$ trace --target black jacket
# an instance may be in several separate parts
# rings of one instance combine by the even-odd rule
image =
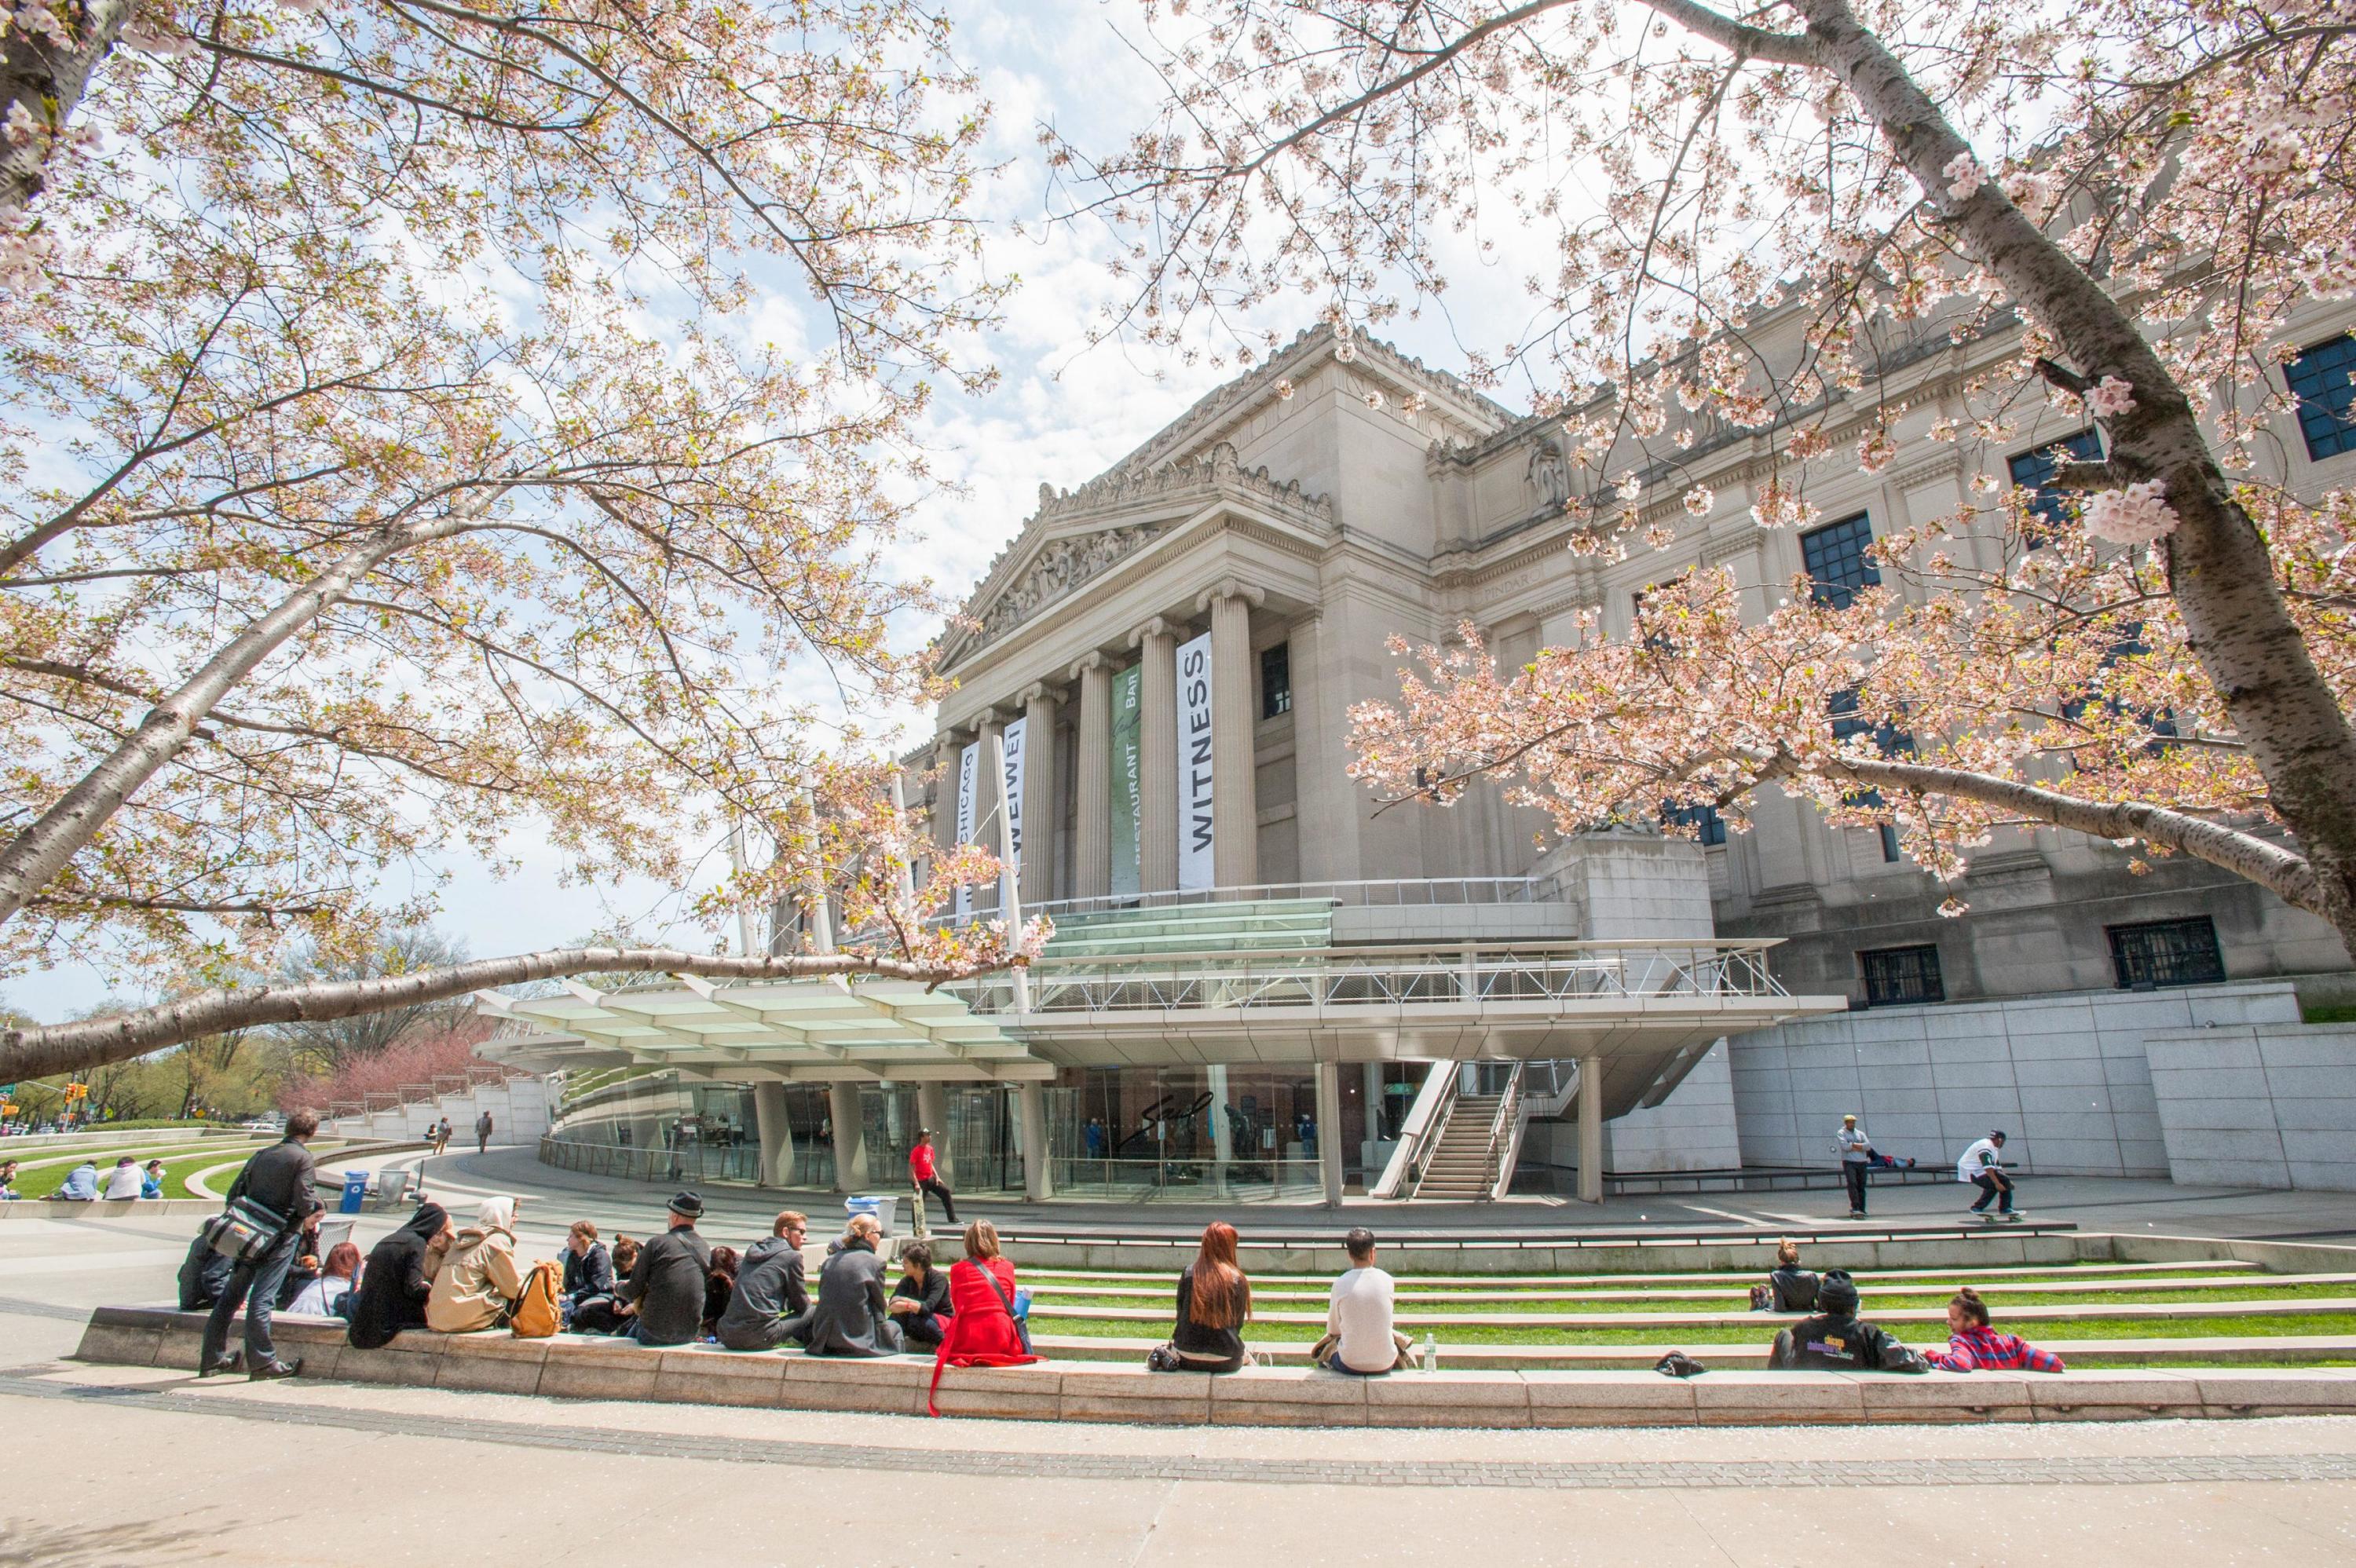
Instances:
[[[862,1241],[845,1244],[827,1259],[821,1270],[817,1308],[809,1328],[808,1352],[821,1355],[873,1356],[891,1353],[899,1348],[898,1328],[889,1322],[884,1264],[870,1244]]]
[[[1929,1370],[1922,1358],[1878,1327],[1851,1317],[1819,1315],[1804,1319],[1778,1333],[1768,1364],[1772,1370],[1884,1371],[1920,1372]]]
[[[594,1243],[585,1253],[575,1254],[568,1245],[562,1253],[562,1294],[565,1298],[577,1301],[588,1296],[609,1295],[616,1289],[616,1281],[609,1250],[603,1243]]]
[[[191,1244],[178,1273],[178,1305],[181,1311],[209,1310],[220,1298],[234,1266],[233,1260],[214,1249],[201,1232]]]
[[[781,1317],[798,1316],[810,1309],[805,1281],[805,1263],[800,1250],[781,1237],[772,1236],[754,1243],[743,1255],[731,1297],[716,1326],[715,1334],[721,1343],[733,1349],[752,1349],[767,1348],[775,1342],[769,1328]]]
[[[1176,1320],[1172,1341],[1173,1347],[1195,1360],[1237,1360],[1246,1352],[1239,1328],[1215,1328],[1193,1321],[1192,1311],[1193,1270],[1191,1266],[1182,1274],[1177,1288]],[[1244,1284],[1244,1316],[1249,1316],[1249,1288],[1248,1279]]]
[[[349,1300],[348,1342],[357,1348],[384,1347],[402,1329],[425,1328],[425,1304],[431,1289],[432,1272],[428,1265],[430,1243],[447,1221],[446,1213],[438,1204],[423,1203],[409,1221],[377,1243],[369,1255],[359,1285]]]
[[[893,1298],[906,1298],[917,1301],[924,1312],[938,1317],[953,1316],[947,1267],[936,1265],[926,1268],[924,1283],[920,1288],[905,1274],[891,1292]]]
[[[639,1342],[649,1345],[680,1345],[693,1342],[701,1332],[711,1247],[691,1226],[670,1229],[644,1243],[628,1279],[619,1285],[615,1294],[620,1300],[637,1305]]]
[[[246,1197],[283,1216],[292,1226],[323,1207],[314,1187],[316,1167],[312,1153],[301,1143],[290,1137],[254,1155],[233,1181],[226,1196],[231,1200]]]
[[[1772,1309],[1779,1312],[1813,1311],[1816,1305],[1819,1279],[1814,1272],[1793,1265],[1775,1269],[1769,1277],[1772,1294]]]

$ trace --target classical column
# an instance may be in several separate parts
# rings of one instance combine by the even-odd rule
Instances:
[[[835,1165],[835,1190],[848,1194],[868,1184],[863,1146],[863,1120],[859,1086],[852,1083],[836,1083],[830,1085],[830,1116],[833,1132]]]
[[[760,1152],[759,1186],[790,1187],[794,1152],[791,1131],[787,1117],[786,1085],[780,1082],[760,1082],[754,1085],[754,1111]]]
[[[1341,1098],[1338,1063],[1328,1059],[1314,1062],[1314,1079],[1317,1157],[1320,1168],[1323,1201],[1328,1208],[1339,1208],[1344,1199],[1344,1159],[1340,1136],[1341,1121]]]
[[[958,732],[951,730],[937,736],[934,753],[935,794],[932,807],[932,837],[937,855],[945,855],[956,846],[958,770],[962,745]]]
[[[1111,699],[1113,669],[1102,653],[1092,651],[1072,667],[1071,675],[1079,683],[1073,893],[1076,898],[1100,898],[1111,893]]]
[[[1051,1198],[1053,1189],[1044,1086],[1036,1081],[1020,1083],[1018,1093],[1022,1150],[1026,1200],[1035,1202]]]
[[[1056,761],[1055,729],[1060,701],[1044,683],[1035,683],[1024,692],[1023,782],[1021,800],[1023,831],[1021,856],[1020,893],[1025,908],[1050,901],[1054,895]]]
[[[1002,770],[994,776],[991,760],[1001,742],[1007,715],[993,708],[985,708],[975,718],[975,741],[978,746],[972,817],[973,840],[994,854],[1000,852],[1000,827],[997,816],[1005,797]],[[975,910],[994,913],[1001,901],[995,885],[973,887],[969,899]]]
[[[1251,603],[1265,597],[1262,592],[1228,580],[1200,597],[1196,609],[1209,609],[1212,644],[1212,703],[1214,881],[1219,888],[1240,888],[1256,884],[1258,828],[1254,735],[1258,715],[1249,617]]]
[[[1140,735],[1140,800],[1141,890],[1148,893],[1173,891],[1177,888],[1179,833],[1177,791],[1175,632],[1162,617],[1155,616],[1131,635],[1131,645],[1141,648]]]
[[[1579,1165],[1577,1196],[1580,1201],[1601,1204],[1604,1198],[1602,1117],[1603,1059],[1598,1054],[1581,1058],[1577,1089],[1578,1107]]]

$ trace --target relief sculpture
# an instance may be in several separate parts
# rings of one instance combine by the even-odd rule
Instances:
[[[1084,582],[1161,533],[1160,525],[1136,525],[1101,530],[1048,545],[1024,575],[1008,587],[980,618],[985,636],[993,636],[1026,620],[1032,613]]]

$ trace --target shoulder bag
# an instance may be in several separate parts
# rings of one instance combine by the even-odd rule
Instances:
[[[279,1242],[289,1229],[289,1221],[274,1210],[247,1196],[230,1200],[221,1213],[208,1221],[203,1233],[213,1251],[238,1263],[253,1264],[262,1259]]]
[[[994,1272],[985,1262],[975,1260],[973,1264],[1006,1311],[1024,1354],[1033,1353],[1027,1324],[1027,1316],[1017,1316],[1013,1303],[1010,1301],[1004,1289],[997,1280]]]

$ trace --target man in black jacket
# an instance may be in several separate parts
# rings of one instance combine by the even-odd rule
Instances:
[[[246,1200],[269,1211],[284,1222],[274,1242],[257,1260],[236,1263],[208,1321],[201,1345],[198,1377],[239,1370],[240,1357],[225,1354],[230,1320],[241,1306],[246,1309],[243,1363],[250,1378],[257,1381],[297,1375],[303,1362],[278,1360],[271,1337],[271,1320],[278,1292],[302,1239],[304,1220],[322,1207],[314,1188],[315,1162],[305,1145],[316,1132],[316,1116],[299,1110],[288,1117],[284,1141],[252,1156],[228,1191],[228,1200]]]
[[[691,1190],[680,1192],[669,1204],[669,1230],[644,1244],[628,1278],[616,1286],[616,1297],[637,1307],[629,1334],[644,1345],[658,1346],[687,1345],[699,1338],[712,1251],[694,1228],[704,1208],[699,1195]]]
[[[1819,1313],[1779,1332],[1770,1355],[1770,1370],[1873,1371],[1919,1372],[1929,1371],[1924,1359],[1879,1328],[1858,1319],[1859,1294],[1848,1272],[1836,1268],[1822,1275],[1817,1292]]]
[[[772,1236],[756,1243],[744,1253],[728,1305],[714,1328],[720,1343],[734,1350],[764,1350],[807,1338],[810,1313],[802,1249],[807,1234],[807,1217],[798,1211],[786,1211],[776,1215]]]

